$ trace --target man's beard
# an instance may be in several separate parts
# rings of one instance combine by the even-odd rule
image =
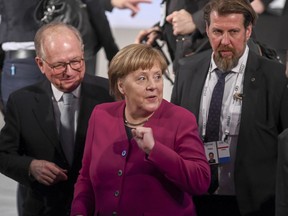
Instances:
[[[224,72],[226,72],[230,71],[235,67],[237,66],[239,59],[236,55],[235,49],[227,47],[219,47],[214,53],[214,59],[215,63],[220,70]],[[233,54],[231,58],[229,57],[222,57],[221,52],[223,50],[227,51],[231,51]]]

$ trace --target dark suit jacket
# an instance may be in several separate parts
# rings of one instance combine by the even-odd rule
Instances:
[[[195,23],[197,27],[199,26],[200,29],[197,29],[195,34],[200,34],[205,35],[205,29],[202,28],[204,20],[203,15],[202,9],[205,4],[206,3],[210,1],[208,0],[200,0],[202,1],[194,0],[168,0],[167,3],[167,8],[166,15],[168,15],[174,12],[179,10],[184,9],[189,12],[192,16]],[[165,40],[166,42],[167,40],[168,49],[171,56],[172,60],[174,60],[176,47],[176,36],[173,35],[173,28],[171,23],[165,22],[165,23],[162,29],[163,31],[163,36]],[[180,57],[175,57],[178,58]]]
[[[279,38],[280,43],[281,41],[282,47],[284,50],[285,48],[287,52],[288,48],[288,39],[287,41],[288,35],[288,28],[285,26],[287,26],[288,18],[288,1],[286,0],[286,2],[283,10],[283,14],[281,22],[281,26],[282,26]]]
[[[77,130],[75,140],[75,151],[73,164],[70,167],[62,150],[55,122],[53,105],[51,99],[53,94],[51,88],[50,82],[47,80],[17,91],[10,96],[7,106],[7,111],[5,115],[5,125],[2,130],[0,136],[0,171],[5,175],[26,186],[29,190],[27,197],[24,202],[24,211],[37,215],[65,215],[71,204],[73,192],[73,186],[76,180],[81,167],[81,163],[89,117],[95,105],[105,102],[114,100],[110,96],[108,90],[108,83],[106,79],[87,75],[82,83],[81,90],[80,106]],[[62,168],[68,170],[68,181],[63,182],[50,186],[44,186],[29,176],[29,165],[33,159],[39,159],[53,162]],[[51,208],[49,214],[40,209],[44,207],[47,212]]]
[[[34,10],[36,6],[39,1],[35,0],[23,0],[22,3],[24,4],[19,4],[19,0],[10,0],[8,1],[4,0],[0,0],[0,12],[1,16],[0,29],[0,43],[9,41],[18,42],[22,42],[33,41],[36,32],[38,28],[38,24],[35,21],[33,16]]]
[[[288,151],[288,128],[287,128],[279,135],[278,140],[278,156],[277,173],[276,194],[276,212],[275,216],[287,216],[288,214],[288,176],[287,165],[287,161],[288,155],[287,157]]]
[[[284,49],[288,49],[288,41],[287,43],[288,31],[287,25],[288,19],[288,1],[286,1],[281,17],[274,14],[273,14],[266,10],[261,14],[259,15],[255,28],[254,28],[256,35],[257,40],[268,45],[273,48],[279,50]],[[263,2],[267,8],[268,4],[272,2],[272,0],[264,0]]]
[[[22,0],[23,4],[19,4],[19,0],[0,0],[0,12],[1,16],[0,29],[0,43],[7,42],[22,42],[33,41],[35,34],[39,27],[39,24],[35,20],[34,15],[34,11],[40,0]],[[112,32],[110,27],[109,22],[105,14],[104,6],[100,1],[96,0],[83,0],[87,7],[88,14],[94,31],[95,31],[96,36],[95,40],[99,43],[97,47],[85,47],[86,53],[93,54],[95,55],[99,50],[102,46],[104,48],[107,59],[110,61],[113,57],[118,51],[118,47],[114,40]]]
[[[100,44],[97,51],[102,47],[103,47],[106,55],[107,60],[111,61],[114,56],[118,51],[119,50],[117,45],[115,42],[112,31],[110,27],[109,21],[105,13],[105,11],[104,6],[102,2],[98,0],[82,0],[83,2],[87,4],[87,8],[89,16],[92,26],[93,26],[96,33],[97,39],[99,40]]]
[[[235,189],[239,207],[243,215],[250,213],[262,213],[262,215],[274,215],[274,204],[277,156],[277,136],[281,133],[283,129],[288,127],[288,92],[287,79],[284,74],[285,68],[283,65],[263,58],[257,55],[250,50],[244,77],[243,92],[244,95],[242,104],[241,119],[241,123],[238,140],[235,167]],[[211,51],[207,51],[184,59],[180,68],[179,73],[176,77],[175,85],[173,89],[171,101],[188,109],[195,114],[198,119],[199,115],[199,109],[202,91],[210,63]]]

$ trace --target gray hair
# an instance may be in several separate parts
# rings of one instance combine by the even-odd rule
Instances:
[[[45,55],[45,53],[43,47],[43,43],[45,40],[47,35],[54,32],[60,31],[65,28],[71,30],[75,35],[79,41],[84,52],[84,46],[82,37],[80,32],[74,27],[72,25],[66,24],[62,22],[52,22],[42,26],[37,32],[34,39],[35,48],[37,56],[41,57],[42,59]]]

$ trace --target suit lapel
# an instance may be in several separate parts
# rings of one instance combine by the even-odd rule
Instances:
[[[199,112],[201,100],[202,93],[203,87],[205,84],[205,82],[209,68],[210,62],[210,55],[209,58],[205,59],[203,59],[200,63],[196,65],[195,70],[193,67],[191,70],[193,76],[192,80],[194,81],[191,84],[191,89],[189,93],[190,94],[189,98],[194,98],[194,100],[191,99],[189,100],[192,108],[192,112],[194,113],[197,118],[198,121],[199,117]],[[192,72],[195,71],[194,73]]]
[[[183,75],[182,80],[184,84],[183,89],[181,90],[183,95],[181,103],[181,107],[182,106],[190,110],[196,117],[198,120],[201,99],[203,87],[205,83],[206,78],[208,71],[210,65],[211,51],[207,52],[204,52],[200,54],[192,56],[190,60],[188,58],[185,60],[189,61],[183,65]],[[190,79],[190,82],[185,81]],[[182,72],[181,70],[180,73]]]
[[[260,76],[259,78],[260,73],[257,73],[259,65],[259,61],[257,55],[251,51],[249,51],[249,54],[245,70],[243,88],[243,96],[244,94],[241,115],[241,121],[242,123],[242,119],[250,119],[251,117],[251,109],[249,112],[249,107],[253,106],[251,107],[257,106],[254,104],[258,101],[257,98],[258,94],[257,87],[259,82]]]
[[[90,94],[93,90],[89,89],[89,85],[88,84],[87,86],[85,82],[82,82],[81,91],[80,108],[79,112],[77,128],[75,140],[75,144],[74,159],[78,158],[82,158],[83,147],[85,143],[86,134],[88,126],[89,119],[92,112],[94,108],[97,103],[97,99]]]
[[[46,135],[48,140],[54,145],[59,152],[62,152],[60,145],[59,135],[58,135],[55,118],[54,114],[54,110],[52,102],[52,93],[51,86],[49,81],[45,80],[42,84],[41,87],[43,91],[40,93],[35,94],[35,103],[32,108],[34,114],[39,124],[39,126]]]

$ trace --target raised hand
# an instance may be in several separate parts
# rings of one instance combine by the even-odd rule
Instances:
[[[138,4],[143,3],[150,3],[153,1],[151,0],[111,0],[111,2],[112,6],[117,8],[120,9],[130,9],[132,12],[131,16],[133,17],[134,16],[138,13],[140,9],[138,5]]]

